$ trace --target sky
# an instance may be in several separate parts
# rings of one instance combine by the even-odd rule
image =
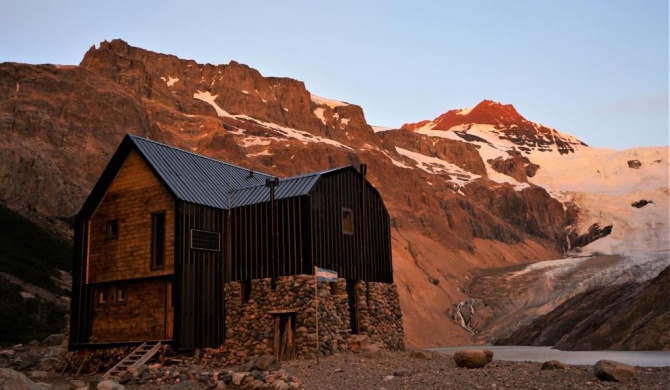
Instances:
[[[528,0],[412,1],[376,0],[327,2],[307,1],[210,0],[172,1],[2,0],[3,21],[0,25],[0,62],[78,64],[91,46],[120,37],[130,45],[203,63],[226,64],[232,60],[249,65],[265,76],[289,77],[303,81],[311,94],[361,105],[369,124],[392,127],[435,117],[451,109],[472,107],[485,98],[513,105],[525,118],[573,135],[592,146],[616,149],[668,145],[669,33],[667,0],[578,0],[546,1]]]

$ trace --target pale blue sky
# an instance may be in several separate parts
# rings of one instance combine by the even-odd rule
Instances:
[[[434,117],[450,109],[471,107],[485,98],[512,104],[527,118],[574,135],[593,146],[621,149],[632,147],[668,145],[668,0],[584,0],[540,1],[536,0],[404,1],[375,0],[326,2],[285,0],[281,1],[172,1],[2,0],[3,21],[0,25],[0,62],[78,64],[88,48],[104,40],[120,38],[132,45],[205,63],[221,64],[234,60],[258,69],[264,76],[284,76],[302,80],[313,94],[361,105],[370,124],[392,127]]]

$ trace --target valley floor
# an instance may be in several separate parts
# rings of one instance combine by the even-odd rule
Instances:
[[[592,366],[568,366],[563,370],[541,370],[541,363],[501,361],[495,359],[483,369],[466,369],[457,367],[451,355],[431,355],[431,360],[412,357],[408,352],[388,353],[385,357],[374,359],[366,359],[356,355],[340,355],[321,360],[321,364],[317,366],[314,361],[301,361],[287,362],[284,367],[303,381],[305,389],[339,389],[345,387],[351,389],[480,389],[580,389],[588,388],[623,389],[667,389],[670,378],[670,367],[636,367],[636,378],[631,382],[626,384],[600,381],[595,377]]]
[[[383,352],[373,357],[366,357],[362,354],[341,354],[321,359],[319,366],[315,360],[301,360],[282,362],[282,369],[301,380],[305,389],[323,390],[328,389],[383,389],[387,390],[402,389],[537,389],[666,389],[670,379],[670,367],[636,367],[636,378],[630,383],[601,382],[594,375],[592,366],[582,365],[568,365],[565,369],[541,370],[541,363],[500,361],[495,359],[483,369],[471,369],[457,368],[451,355],[446,355],[429,352],[414,353],[409,352]],[[89,388],[95,389],[100,375],[64,376],[51,371],[47,377],[33,378],[47,389],[66,390],[73,388],[73,380],[79,380],[89,384]],[[124,384],[126,389],[156,390],[161,389],[208,389],[208,383],[191,380],[170,384],[155,384],[150,380],[143,383],[129,382]],[[202,369],[211,372],[221,368],[209,367]],[[33,372],[23,371],[30,376]]]

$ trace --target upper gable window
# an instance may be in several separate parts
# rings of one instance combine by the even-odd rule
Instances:
[[[108,220],[106,224],[106,238],[109,239],[118,239],[119,233],[119,220],[114,219],[116,220]]]
[[[353,235],[354,233],[354,224],[353,211],[350,209],[346,208],[342,208],[342,233],[344,234]]]
[[[220,233],[212,231],[207,231],[195,229],[191,229],[190,245],[191,249],[195,249],[215,251],[220,251]]]

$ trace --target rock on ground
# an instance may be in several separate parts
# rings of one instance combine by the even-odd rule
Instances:
[[[633,366],[618,362],[609,360],[599,360],[594,367],[594,373],[596,377],[602,381],[624,382],[628,382],[635,378],[635,370]]]
[[[544,362],[541,367],[542,371],[543,370],[566,369],[566,365],[563,363],[557,360],[550,360]]]
[[[458,367],[462,367],[471,369],[474,368],[480,368],[485,367],[488,363],[492,361],[493,356],[493,352],[489,350],[462,350],[454,353],[454,360]]]
[[[31,380],[23,374],[14,370],[6,368],[0,368],[0,389],[5,390],[43,390],[43,388]]]

